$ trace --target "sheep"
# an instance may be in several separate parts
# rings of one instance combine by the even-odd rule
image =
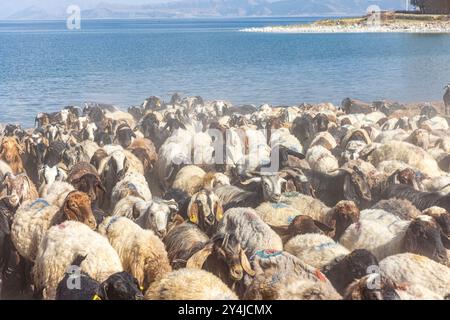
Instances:
[[[38,250],[38,247],[46,232],[50,227],[61,221],[62,217],[62,213],[59,207],[50,204],[41,198],[37,200],[24,202],[16,211],[11,228],[11,239],[15,247],[21,256],[31,261],[34,261]]]
[[[412,286],[420,286],[427,289],[432,292],[443,297],[447,296],[450,291],[450,268],[436,262],[426,257],[410,253],[403,253],[389,256],[380,261],[380,271],[381,275],[394,282],[407,287]]]
[[[256,251],[268,249],[273,250],[282,250],[283,246],[281,238],[266,224],[262,220],[253,208],[233,208],[226,211],[223,218],[218,227],[217,232],[220,233],[234,233],[241,245],[244,249],[248,257],[254,255]]]
[[[39,188],[39,195],[42,197],[48,194],[48,190],[55,181],[64,181],[67,179],[67,175],[65,171],[57,166],[49,167],[48,165],[44,165],[39,171],[39,177],[41,184]]]
[[[357,249],[346,255],[338,257],[320,269],[330,281],[339,294],[344,295],[346,290],[351,283],[356,280],[362,278],[366,275],[379,271],[379,264],[377,259],[370,251],[363,249]]]
[[[20,203],[29,200],[36,200],[39,196],[38,192],[34,184],[28,176],[24,173],[16,175],[16,176],[11,173],[6,173],[3,179],[3,182],[1,186],[3,193],[8,196],[14,195],[18,198]]]
[[[135,217],[135,221],[141,228],[151,230],[160,238],[164,238],[169,230],[179,223],[181,217],[176,214],[178,207],[177,203],[173,200],[164,200],[155,198],[147,202],[143,201],[136,202],[133,207]]]
[[[99,196],[103,195],[106,191],[103,185],[95,167],[87,162],[79,162],[71,168],[67,178],[67,181],[71,184],[78,190],[87,193],[91,198],[92,202],[95,202]]]
[[[46,191],[41,194],[41,196],[45,200],[51,205],[54,205],[58,207],[62,207],[66,198],[69,193],[75,190],[73,186],[67,182],[63,182],[55,181]]]
[[[279,299],[284,300],[337,300],[341,298],[329,281],[319,270],[305,264],[298,258],[286,252],[261,250],[256,252],[251,259],[251,265],[256,274],[255,276],[245,275],[240,287],[239,288],[239,295],[245,300],[275,300]]]
[[[375,274],[367,275],[360,279],[354,281],[347,289],[343,297],[344,300],[401,300],[400,296],[396,290],[396,286],[390,281],[386,279],[379,276],[378,274],[374,273]]]
[[[387,200],[381,200],[371,207],[371,209],[380,209],[389,212],[403,220],[411,220],[417,217],[421,214],[419,210],[409,201],[405,199],[392,198]]]
[[[172,184],[172,188],[177,189],[184,191],[191,196],[199,191],[202,186],[203,182],[203,177],[207,174],[204,170],[197,166],[191,165],[184,167],[178,171]]]
[[[201,230],[197,225],[190,222],[184,222],[171,229],[163,240],[166,248],[171,265],[173,269],[178,269],[186,267],[186,263],[191,256],[200,249],[204,247],[209,240],[209,238],[206,233]]]
[[[129,172],[125,174],[122,180],[121,180],[114,186],[112,190],[110,202],[112,207],[113,207],[122,199],[127,196],[136,196],[141,198],[146,201],[152,200],[152,195],[145,178],[143,175],[136,172]]]
[[[62,208],[49,204],[45,199],[41,199],[26,201],[18,208],[13,220],[11,228],[11,237],[14,244],[17,249],[22,256],[32,261],[35,259],[37,249],[46,231],[52,226],[66,220],[75,220],[84,223],[94,230],[96,227],[96,222],[91,209],[91,203],[89,197],[85,194],[77,191],[73,191],[67,195]]]
[[[124,269],[135,277],[143,288],[147,289],[149,285],[172,270],[163,242],[150,230],[144,230],[128,218],[115,216],[106,218],[99,227],[99,233],[107,237],[112,246],[118,253]]]
[[[446,118],[445,118],[437,116],[423,122],[422,123],[420,127],[428,131],[441,130],[448,130],[449,126]]]
[[[349,200],[353,201],[361,207],[372,201],[372,197],[369,184],[365,175],[358,166],[353,166],[353,168],[340,168],[337,173],[329,174],[306,169],[302,170],[314,190],[315,195],[328,206],[333,206],[342,200]]]
[[[123,271],[120,258],[117,252],[110,244],[106,238],[90,229],[88,226],[76,221],[66,221],[64,223],[51,227],[45,235],[40,244],[36,255],[35,264],[33,268],[33,281],[37,292],[41,292],[44,299],[55,299],[57,287],[64,275],[67,269],[78,255],[87,256],[81,265],[81,271],[87,273],[95,280],[99,282],[104,282],[113,274]]]
[[[438,166],[437,162],[425,151],[421,148],[406,142],[398,141],[390,141],[375,149],[368,157],[369,161],[375,166],[378,166],[382,161],[391,160],[398,160],[403,162],[418,169],[422,172],[431,177],[434,177],[442,175],[442,173]]]
[[[145,293],[145,298],[149,300],[237,300],[236,294],[230,289],[216,276],[206,271],[197,269],[180,269],[167,274],[161,279],[153,283]]]
[[[334,228],[334,232],[330,235],[334,240],[338,240],[347,228],[349,226],[353,223],[359,221],[360,215],[360,210],[353,201],[340,201],[332,208],[327,207],[320,201],[309,196],[298,194],[296,194],[292,197],[286,197],[282,199],[282,203],[286,204],[301,214],[309,216],[315,220],[320,222],[327,226]],[[290,216],[286,217],[286,212],[290,215],[289,211],[283,211],[280,213],[280,219],[283,215],[288,221],[292,218]],[[274,219],[270,218],[271,225],[275,225],[273,223]],[[268,217],[265,213],[264,216]]]
[[[234,234],[226,234],[216,233],[204,246],[189,258],[186,264],[186,268],[192,268],[203,269],[211,272],[217,276],[226,284],[233,289],[237,282],[241,281],[245,273],[251,276],[255,275],[253,270],[251,268],[250,263],[245,253],[238,240]]]
[[[448,238],[442,232],[440,227],[431,216],[422,215],[411,221],[398,221],[392,226],[377,222],[373,220],[362,220],[349,226],[339,240],[340,243],[350,250],[361,248],[369,250],[380,260],[390,255],[406,252],[421,254],[446,265],[447,261],[447,253],[444,246],[449,246]]]
[[[221,202],[219,198],[214,191],[210,190],[201,190],[201,191],[192,196],[188,208],[187,214],[190,222],[198,225],[200,229],[206,232],[210,237],[217,229],[219,224],[222,219],[224,214],[224,210]]]
[[[157,176],[164,191],[166,191],[173,182],[176,174],[182,164],[187,164],[191,162],[191,152],[192,136],[188,131],[181,129],[177,129],[164,143],[159,150],[158,155],[158,159],[156,163]]]
[[[136,135],[129,125],[125,123],[122,123],[116,128],[114,142],[119,144],[124,148],[128,148],[136,137]]]
[[[306,234],[298,235],[289,240],[284,246],[284,250],[297,257],[310,266],[321,269],[326,265],[333,261],[333,260],[346,255],[351,252],[343,246],[337,243],[327,236],[319,234],[309,233],[311,234]]]
[[[309,148],[306,154],[306,159],[312,170],[323,173],[327,173],[335,170],[339,167],[337,159],[333,156],[329,150],[320,145],[317,145]]]
[[[221,200],[224,208],[226,210],[233,207],[246,206],[255,207],[264,201],[270,201],[276,203],[280,201],[283,187],[286,183],[286,180],[277,173],[275,174],[258,174],[261,175],[247,180],[240,183],[243,185],[249,185],[252,183],[256,183],[256,188],[252,191],[247,191],[235,186],[220,186],[215,188],[214,191]]]
[[[58,284],[56,292],[55,300],[143,300],[144,296],[139,287],[136,279],[127,272],[121,272],[111,275],[102,284],[92,278],[85,272],[76,273],[66,272],[63,279]],[[80,268],[81,263],[87,258],[82,256],[77,256],[71,264],[73,268]],[[78,283],[80,284],[79,287],[72,288],[69,284]]]
[[[128,150],[132,152],[143,164],[145,174],[148,174],[153,168],[157,160],[158,156],[155,145],[153,143],[150,139],[143,138],[139,138],[134,140],[128,148]]]
[[[439,192],[424,192],[416,190],[408,185],[399,184],[389,186],[382,195],[383,199],[397,198],[409,200],[417,209],[422,210],[435,206],[441,207],[449,211],[450,209],[450,195],[446,194],[447,195],[442,194]]]
[[[13,174],[23,173],[24,169],[21,157],[22,154],[24,154],[24,151],[16,137],[3,137],[0,147],[0,159],[9,165],[11,169]]]

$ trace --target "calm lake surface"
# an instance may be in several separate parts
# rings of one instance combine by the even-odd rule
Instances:
[[[38,111],[55,111],[69,104],[79,105],[86,101],[112,103],[124,108],[141,103],[147,96],[156,95],[165,97],[176,91],[186,95],[200,95],[207,99],[225,99],[237,104],[289,104],[330,101],[336,103],[348,96],[370,101],[384,98],[410,102],[442,99],[444,85],[450,82],[450,35],[398,34],[289,34],[245,33],[237,31],[242,28],[309,22],[314,18],[247,18],[243,19],[124,20],[82,21],[81,30],[68,31],[64,21],[40,22],[0,22],[0,122],[18,122],[30,127]]]

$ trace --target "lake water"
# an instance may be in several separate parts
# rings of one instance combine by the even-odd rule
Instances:
[[[86,101],[113,103],[123,108],[140,103],[151,94],[166,97],[176,91],[186,95],[200,95],[207,99],[226,99],[236,104],[244,103],[257,104],[289,104],[330,101],[336,103],[348,96],[370,101],[384,98],[410,102],[442,99],[444,85],[450,82],[450,35],[398,34],[278,34],[237,32],[243,28],[306,22],[314,20],[301,18],[249,18],[243,19],[213,19],[93,21],[82,21],[81,30],[69,32],[64,21],[42,22],[0,22],[0,122],[19,122],[25,125],[32,125],[35,114],[40,111],[55,111],[69,104],[79,105]]]

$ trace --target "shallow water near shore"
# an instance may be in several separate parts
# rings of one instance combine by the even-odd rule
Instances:
[[[312,22],[312,18],[249,18],[243,19],[122,20],[82,21],[82,30],[68,31],[64,21],[40,22],[0,22],[0,122],[15,122],[32,127],[35,114],[41,111],[56,111],[69,104],[79,105],[86,101],[112,103],[124,108],[140,103],[149,95],[167,96],[176,91],[186,95],[201,95],[207,99],[225,99],[235,103],[268,103],[284,105],[306,102],[319,102],[330,101],[337,104],[347,96],[370,101],[378,99],[393,99],[405,102],[442,100],[443,88],[450,80],[450,35],[442,34],[283,34],[238,32],[243,28]]]

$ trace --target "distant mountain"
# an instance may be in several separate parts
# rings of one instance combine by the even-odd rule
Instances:
[[[186,0],[182,1],[144,5],[114,4],[103,2],[92,8],[82,10],[82,18],[89,19],[101,19],[105,18],[118,19],[168,17],[227,17],[250,16],[321,16],[354,15],[364,13],[370,4],[379,5],[382,10],[404,8],[405,0],[382,0],[378,1],[362,0],[283,0],[279,1],[261,0]],[[33,6],[20,11],[9,17],[9,19],[64,19],[67,15],[62,9],[49,12],[37,6]]]

